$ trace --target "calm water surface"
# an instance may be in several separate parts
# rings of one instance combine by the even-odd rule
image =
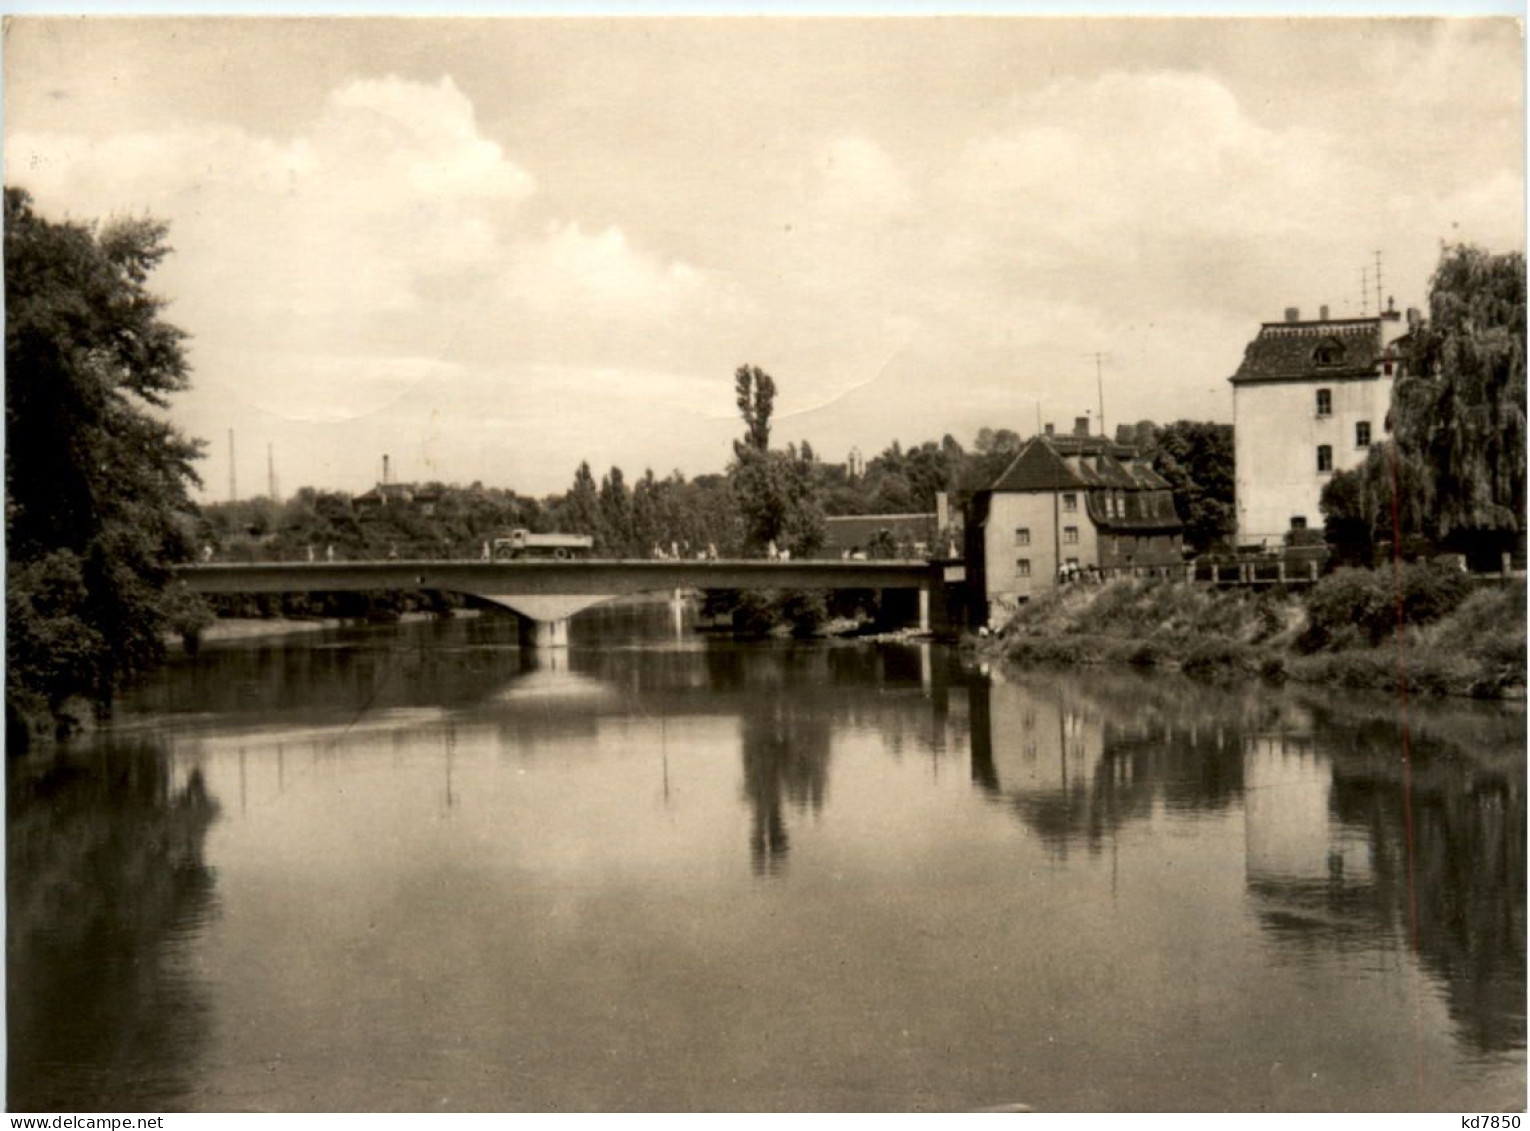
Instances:
[[[1525,1106],[1525,724],[1517,707],[1413,705],[1404,730],[1395,702],[1263,689],[1218,690],[1161,676],[982,674],[931,645],[742,644],[691,637],[663,605],[586,614],[565,656],[522,655],[512,626],[491,618],[328,633],[217,648],[176,664],[126,703],[112,732],[71,753],[8,766],[8,1091],[12,1110],[969,1109],[1017,1103],[1043,1109],[1517,1110]]]

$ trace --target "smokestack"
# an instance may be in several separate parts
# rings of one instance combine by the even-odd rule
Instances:
[[[1050,437],[1054,435],[1054,425],[1051,423],[1046,423],[1044,430],[1046,436]]]
[[[1088,416],[1076,417],[1073,430],[1075,436],[1086,437],[1090,435],[1090,421]]]
[[[1320,306],[1320,321],[1329,321],[1329,306],[1325,304]]]
[[[389,466],[389,456],[385,453],[382,458],[382,483],[386,486],[389,482],[390,469]]]
[[[232,502],[236,500],[235,443],[233,429],[228,429],[229,451],[229,501]]]
[[[268,495],[274,501],[278,500],[277,479],[274,464],[273,444],[268,441]]]
[[[1285,321],[1288,323],[1300,322],[1300,309],[1297,307],[1287,307],[1285,310]]]

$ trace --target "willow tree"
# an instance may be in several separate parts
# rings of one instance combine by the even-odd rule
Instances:
[[[1525,514],[1526,435],[1525,335],[1526,331],[1525,263],[1521,253],[1492,254],[1470,245],[1446,249],[1431,280],[1428,321],[1415,332],[1407,374],[1399,379],[1393,396],[1392,425],[1402,454],[1419,456],[1427,470],[1426,503],[1442,537],[1454,532],[1523,530]]]

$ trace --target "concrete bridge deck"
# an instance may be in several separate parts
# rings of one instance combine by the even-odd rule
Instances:
[[[945,625],[943,564],[921,560],[825,561],[717,560],[713,561],[584,559],[567,561],[535,559],[499,562],[422,560],[335,562],[209,563],[177,567],[176,576],[196,593],[215,594],[405,590],[437,590],[474,596],[509,608],[534,626],[527,641],[544,646],[566,643],[568,618],[585,608],[616,597],[647,591],[685,589],[886,589],[918,591],[921,629]]]

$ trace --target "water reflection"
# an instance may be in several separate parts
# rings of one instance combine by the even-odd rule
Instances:
[[[803,703],[789,686],[768,694],[753,697],[742,721],[743,789],[751,810],[749,841],[751,864],[757,874],[777,874],[784,866],[791,845],[786,808],[817,816],[823,808],[827,794],[832,736],[831,721]]]
[[[1425,1104],[1453,1106],[1482,1083],[1522,1076],[1525,876],[1522,711],[1455,707],[1411,714],[1407,774],[1395,705],[1252,687],[1230,692],[1158,675],[979,675],[939,647],[785,642],[747,645],[673,634],[673,608],[662,604],[645,636],[613,613],[563,653],[521,652],[513,625],[488,619],[327,634],[289,646],[210,650],[125,703],[115,743],[99,758],[11,773],[11,1075],[38,1107],[92,1094],[105,1106],[401,1107],[886,1108],[1023,1103],[1078,1108],[1417,1106],[1397,1089],[1415,1065],[1415,1024],[1430,1072]],[[217,794],[229,807],[204,857]]]
[[[1149,817],[1158,808],[1190,815],[1216,813],[1239,801],[1243,792],[1242,733],[1244,713],[1229,707],[1228,694],[1213,695],[1191,685],[1177,686],[1130,677],[1094,677],[1089,681],[1035,674],[1022,683],[978,680],[970,688],[973,718],[972,777],[985,794],[1007,806],[1061,858],[1076,846],[1097,854],[1124,824]]]
[[[1517,709],[1466,704],[1415,706],[1407,716],[1385,699],[1332,700],[1315,695],[1212,691],[1176,681],[1029,675],[1020,683],[979,681],[972,683],[972,780],[985,796],[1004,806],[1061,858],[1075,847],[1099,854],[1133,822],[1150,822],[1160,815],[1194,821],[1239,806],[1243,813],[1246,885],[1258,924],[1287,959],[1404,948],[1415,952],[1439,984],[1462,1041],[1483,1054],[1524,1048],[1526,1027],[1524,717]]]
[[[8,992],[7,996],[9,1110],[177,1110],[190,1085],[210,1024],[206,995],[191,955],[198,933],[216,912],[214,872],[203,861],[205,839],[220,810],[198,769],[179,769],[154,745],[139,742],[43,763],[13,762],[8,766],[7,887]]]

